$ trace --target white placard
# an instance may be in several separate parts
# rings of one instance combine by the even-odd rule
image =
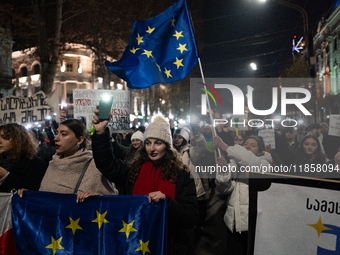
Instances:
[[[73,89],[74,109],[74,119],[81,119],[85,121],[88,130],[90,130],[95,107],[99,104],[100,99],[102,95],[108,95],[114,97],[113,103],[111,111],[113,117],[110,122],[108,126],[111,132],[118,133],[125,132],[130,129],[130,116],[129,112],[130,108],[130,91],[114,90],[102,90],[80,89]]]
[[[258,135],[262,137],[265,144],[265,146],[270,145],[272,149],[275,149],[275,130],[273,129],[261,129],[263,130],[259,130]]]
[[[278,255],[297,254],[340,254],[340,245],[338,245],[340,236],[340,223],[339,219],[340,215],[340,191],[284,184],[272,183],[270,189],[258,193],[258,201],[254,255],[273,254]]]
[[[333,136],[337,136],[340,137],[340,115],[330,115],[329,130],[328,134]]]
[[[48,98],[42,90],[36,93],[30,97],[23,97],[7,96],[3,98],[0,98],[0,124],[9,123],[18,123],[25,124],[38,122],[43,123],[47,118],[47,116],[52,116],[54,112],[57,114],[56,119],[58,119],[59,112],[58,101],[56,95],[58,95],[58,91],[54,90]]]

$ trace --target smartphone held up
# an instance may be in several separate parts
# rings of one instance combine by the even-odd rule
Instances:
[[[113,96],[107,95],[103,95],[100,99],[100,100],[99,104],[98,109],[100,113],[99,117],[98,115],[99,120],[109,120],[110,116],[110,112],[112,107],[113,101],[114,100]]]

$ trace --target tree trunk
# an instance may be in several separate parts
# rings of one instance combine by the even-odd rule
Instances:
[[[53,85],[57,67],[60,48],[60,36],[62,21],[62,4],[63,0],[57,0],[56,7],[56,25],[55,34],[53,40],[53,45],[51,45],[52,52],[50,54],[49,49],[48,39],[46,31],[46,25],[43,8],[44,8],[44,0],[32,0],[33,7],[38,39],[38,44],[39,54],[41,66],[41,90],[47,94],[51,93]]]

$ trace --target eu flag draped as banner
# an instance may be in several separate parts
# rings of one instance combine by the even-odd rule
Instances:
[[[76,194],[60,194],[44,192],[25,191],[23,199],[15,194],[12,199],[12,211],[13,227],[18,254],[32,255],[43,254],[80,254],[84,255],[103,254],[134,254],[138,255],[157,254],[166,255],[167,243],[166,234],[166,201],[162,200],[158,203],[149,203],[147,196],[115,196],[89,197],[82,203],[76,203]]]
[[[108,69],[119,77],[125,80],[129,88],[138,89],[146,88],[157,83],[171,83],[184,78],[198,61],[198,54],[190,17],[188,10],[186,0],[180,0],[162,13],[157,16],[147,20],[138,22],[134,21],[132,32],[129,39],[129,44],[126,48],[121,59],[112,63],[106,60],[105,64]]]

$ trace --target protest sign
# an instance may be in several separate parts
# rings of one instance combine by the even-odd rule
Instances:
[[[49,97],[42,91],[37,92],[37,93],[30,97],[24,97],[8,96],[0,99],[0,124],[9,123],[15,123],[13,122],[24,124],[36,122],[44,122],[47,118],[47,116],[51,116],[54,112],[58,115],[59,111],[57,94],[58,96],[58,92],[56,89]]]
[[[130,128],[130,117],[129,113],[130,107],[130,91],[112,90],[102,90],[80,89],[73,89],[74,109],[74,118],[83,121],[86,125],[88,130],[90,130],[95,108],[99,104],[100,98],[104,95],[112,96],[114,98],[111,111],[112,117],[108,126],[109,126],[111,132],[119,133],[128,131]]]
[[[328,134],[333,136],[337,136],[340,137],[340,115],[330,115],[329,129],[329,133]]]
[[[283,254],[339,254],[340,250],[340,225],[338,219],[340,212],[338,199],[340,194],[340,190],[334,190],[323,188],[312,187],[281,183],[271,183],[269,189],[258,192],[256,225],[254,245],[254,254]]]
[[[263,129],[259,131],[258,136],[260,136],[262,137],[265,144],[265,146],[266,146],[270,145],[272,149],[275,149],[275,130],[273,129]]]

